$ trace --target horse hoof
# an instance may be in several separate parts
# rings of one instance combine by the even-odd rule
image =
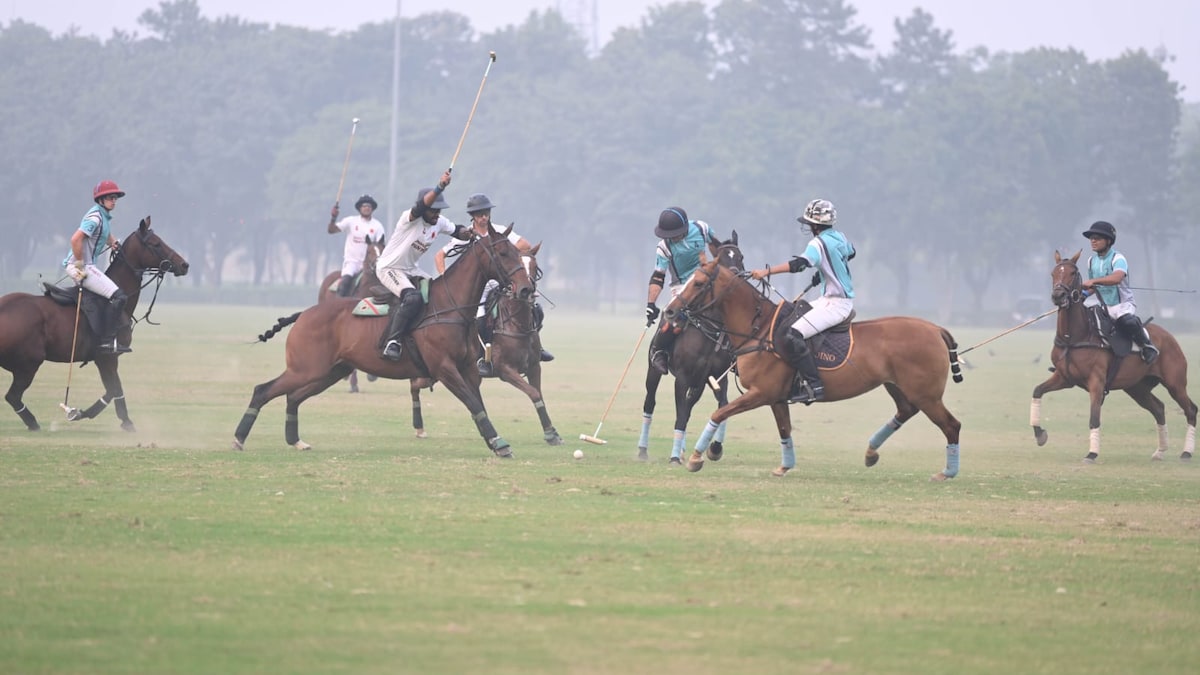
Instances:
[[[495,456],[504,459],[510,459],[513,455],[511,451],[510,447],[506,446],[505,447],[493,450]]]
[[[679,457],[670,457],[668,461],[669,466],[682,466],[682,459]],[[639,459],[641,458],[639,455]]]
[[[864,459],[866,467],[872,467],[878,463],[880,457],[877,451],[870,448],[866,453]]]
[[[367,377],[367,381],[370,382],[374,382],[378,380],[378,376],[374,374],[368,374]]]
[[[544,433],[544,439],[547,444],[553,446],[563,445],[563,440],[556,430],[552,428]]]
[[[427,432],[423,429],[416,429],[415,434],[416,438],[423,439],[428,437]]]
[[[244,447],[243,442],[235,438],[232,443],[232,449],[238,451],[244,451]]]
[[[349,389],[349,393],[353,394],[355,393],[359,393],[359,388],[356,386],[351,386]]]
[[[1039,427],[1034,428],[1035,441],[1039,447],[1044,446],[1048,439],[1048,433],[1043,429]]]
[[[639,461],[645,462],[649,460],[648,452],[647,448],[639,447],[638,452],[636,459]]]
[[[71,422],[79,420],[83,418],[82,412],[77,408],[70,408],[66,413],[66,419]]]
[[[948,475],[944,472],[938,472],[940,473],[933,474],[930,478],[930,482],[944,482],[954,477],[953,475]]]
[[[1163,461],[1164,457],[1164,452],[1161,450],[1156,450],[1151,456],[1151,461]]]
[[[299,439],[293,446],[296,450],[305,451],[309,450],[313,447],[311,445]]]
[[[714,441],[710,445],[707,451],[706,455],[709,460],[718,461],[723,457],[723,444],[718,441]]]
[[[771,475],[777,477],[782,477],[788,474],[792,467],[779,466],[771,472]]]
[[[1098,454],[1093,452],[1089,452],[1082,461],[1085,464],[1096,464],[1098,459]]]
[[[121,423],[121,427],[124,431],[131,432],[136,432],[136,428],[134,424],[130,421],[125,421]]]
[[[1192,453],[1186,451],[1181,453],[1180,460],[1186,462],[1192,460]]]
[[[689,472],[698,472],[703,468],[704,464],[703,454],[695,450],[687,462],[687,468]]]

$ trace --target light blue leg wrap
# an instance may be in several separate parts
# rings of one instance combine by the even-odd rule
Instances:
[[[793,441],[791,437],[780,440],[781,452],[781,466],[789,469],[794,468],[796,460]]]
[[[650,427],[652,419],[652,415],[643,414],[643,420],[642,427],[638,442],[638,446],[639,450],[646,450],[648,446]]]
[[[947,477],[955,477],[959,470],[959,444],[948,444],[946,450],[946,467],[942,473]]]
[[[889,437],[903,425],[895,417],[881,427],[868,441],[869,447],[873,450],[878,450]]]
[[[707,422],[703,431],[700,435],[694,449],[698,452],[705,452],[711,443],[718,426],[711,419]]]
[[[715,436],[715,440],[723,444],[725,439],[727,423],[727,419],[719,425]]]
[[[686,431],[676,429],[674,433],[671,457],[676,458],[681,458],[685,447]]]

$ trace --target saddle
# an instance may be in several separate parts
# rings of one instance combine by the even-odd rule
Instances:
[[[359,301],[352,310],[352,316],[370,317],[387,316],[391,303],[396,300],[396,296],[388,289],[381,285],[372,285],[369,289],[371,295]],[[413,279],[415,285],[422,295],[422,301],[427,304],[429,300],[429,279],[422,277]]]
[[[1091,329],[1095,331],[1100,339],[1102,348],[1111,350],[1115,358],[1109,363],[1106,375],[1105,390],[1108,391],[1116,375],[1125,356],[1135,353],[1140,354],[1141,348],[1131,338],[1120,331],[1116,327],[1116,323],[1107,312],[1103,304],[1098,303],[1093,305],[1087,305],[1088,319]],[[1143,326],[1149,325],[1153,321],[1153,317],[1143,322]]]
[[[848,359],[853,347],[853,333],[851,324],[856,317],[856,310],[852,310],[848,317],[840,322],[806,340],[818,368],[827,370],[839,367]],[[802,316],[813,308],[811,304],[802,298],[795,302],[783,301],[777,310],[771,334],[781,334],[786,331]]]
[[[94,334],[98,336],[104,335],[106,327],[108,300],[93,292],[84,290],[80,310]],[[74,307],[79,301],[80,288],[76,286],[62,287],[43,281],[44,294],[59,305]]]

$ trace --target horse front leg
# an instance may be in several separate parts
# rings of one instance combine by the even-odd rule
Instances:
[[[34,415],[23,403],[23,394],[30,386],[37,371],[41,364],[39,362],[31,368],[19,368],[13,371],[13,381],[6,394],[5,398],[18,416],[26,425],[28,431],[39,431],[41,427]],[[71,363],[69,367],[75,367]]]
[[[93,419],[111,403],[116,402],[116,412],[120,420],[122,429],[131,432],[137,431],[129,416],[117,368],[118,363],[117,355],[96,357],[95,362],[105,389],[105,393],[84,411],[74,410],[68,412],[68,419],[72,421],[80,419]]]
[[[770,391],[752,386],[743,395],[731,402],[717,409],[712,415],[699,436],[693,451],[687,463],[688,470],[694,472],[702,470],[704,462],[704,451],[708,448],[721,425],[730,417],[739,413],[768,404],[772,398],[778,398],[778,389],[773,387]]]
[[[645,382],[646,393],[643,405],[643,420],[638,442],[638,452],[637,459],[641,461],[648,461],[648,448],[650,429],[654,411],[656,406],[656,392],[662,378],[662,374],[652,367],[648,367]],[[672,455],[671,464],[679,464],[682,460]]]
[[[563,440],[555,428],[547,411],[541,391],[541,367],[538,353],[533,355],[531,361],[532,365],[527,368],[528,381],[522,377],[515,366],[510,363],[501,363],[495,360],[495,352],[493,355],[495,364],[499,369],[499,378],[503,381],[523,392],[531,401],[538,416],[543,432],[543,439],[548,445],[555,446],[562,445]]]
[[[792,437],[792,424],[790,418],[790,408],[786,402],[778,402],[771,405],[771,409],[776,421],[780,439],[781,457],[781,462],[779,467],[772,471],[772,476],[783,477],[795,466],[795,458],[794,445]]]
[[[1062,370],[1056,370],[1049,379],[1036,386],[1033,391],[1030,409],[1030,425],[1033,430],[1035,440],[1038,446],[1044,446],[1048,439],[1048,434],[1041,426],[1041,398],[1046,393],[1067,388],[1072,385],[1060,374]]]
[[[434,380],[427,378],[412,378],[410,381],[410,395],[412,403],[412,425],[417,438],[427,438],[427,434],[424,428],[423,417],[420,396],[420,389],[427,386],[432,390]]]
[[[498,434],[487,413],[480,391],[480,376],[477,367],[473,361],[467,360],[467,373],[462,372],[455,363],[444,361],[437,370],[433,370],[434,364],[430,364],[431,370],[447,389],[467,407],[480,435],[495,456],[506,459],[512,457],[511,445]]]
[[[676,458],[681,458],[685,448],[686,438],[686,431],[692,410],[704,391],[704,385],[688,386],[678,374],[675,379],[674,389],[675,407],[676,412],[671,453],[672,461]],[[705,450],[708,457],[712,459],[712,442]],[[718,460],[722,452],[717,451]]]
[[[1102,374],[1090,378],[1088,388],[1090,400],[1089,435],[1089,452],[1082,461],[1086,464],[1094,464],[1098,458],[1101,442],[1101,410],[1106,394],[1104,387],[1104,376]]]
[[[723,443],[725,438],[728,420],[719,424],[713,439],[706,452],[706,455],[709,460],[718,461],[723,457]],[[723,377],[717,388],[712,391],[719,407],[728,404],[728,377]]]

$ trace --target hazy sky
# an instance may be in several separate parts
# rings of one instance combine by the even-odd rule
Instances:
[[[893,18],[907,15],[918,5],[932,14],[939,28],[952,30],[958,50],[981,45],[993,50],[1020,51],[1034,46],[1075,47],[1094,59],[1113,58],[1126,49],[1165,47],[1177,59],[1167,67],[1173,78],[1184,86],[1183,98],[1200,102],[1200,0],[848,0],[859,12],[859,22],[870,29],[877,49],[890,51]],[[394,16],[398,4],[393,0],[198,0],[202,14],[210,19],[230,14],[252,21],[346,30]],[[44,27],[57,34],[75,26],[83,33],[107,37],[114,28],[137,31],[137,17],[146,9],[160,6],[155,0],[0,0],[0,23],[19,18]],[[523,21],[530,11],[559,7],[567,17],[590,5],[590,0],[400,0],[402,15],[410,17],[442,8],[468,15],[476,29],[484,32]],[[636,26],[650,6],[667,4],[658,0],[596,0],[597,28],[602,44],[616,26]]]

